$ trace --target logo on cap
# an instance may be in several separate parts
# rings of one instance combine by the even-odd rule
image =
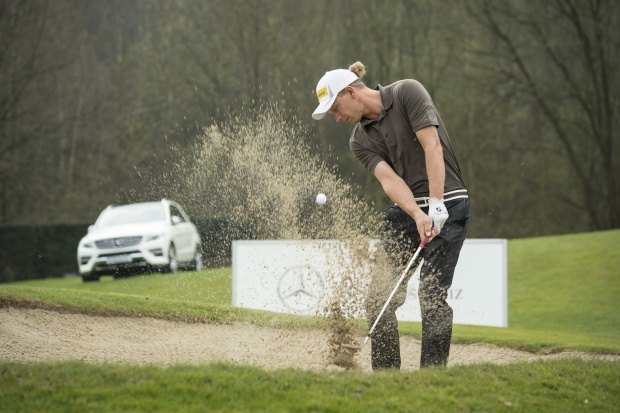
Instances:
[[[321,98],[322,98],[328,95],[327,87],[323,87],[323,88],[317,91],[317,97],[319,100],[320,102]]]

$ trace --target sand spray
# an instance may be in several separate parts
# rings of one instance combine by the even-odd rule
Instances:
[[[308,142],[309,133],[295,117],[288,115],[275,104],[266,104],[239,117],[233,115],[229,121],[205,127],[194,146],[180,157],[172,169],[177,183],[173,197],[193,211],[198,211],[203,216],[226,218],[233,240],[238,235],[233,232],[249,227],[255,238],[289,240],[314,239],[334,239],[342,242],[344,255],[340,263],[333,263],[343,271],[325,281],[334,298],[316,312],[330,319],[329,362],[346,368],[356,368],[353,356],[339,345],[355,341],[348,319],[354,315],[364,314],[365,289],[368,283],[369,269],[373,264],[369,256],[369,243],[380,230],[380,216],[369,204],[354,195],[354,188],[341,177],[337,165],[330,165],[313,150]],[[328,201],[321,206],[315,202],[318,193],[326,193]]]

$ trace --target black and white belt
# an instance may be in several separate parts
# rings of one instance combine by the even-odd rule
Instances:
[[[468,194],[466,189],[461,189],[457,190],[451,191],[444,193],[444,197],[443,201],[445,202],[460,199],[468,198]],[[430,197],[416,197],[415,200],[419,207],[425,207],[429,205],[428,200],[429,202]]]

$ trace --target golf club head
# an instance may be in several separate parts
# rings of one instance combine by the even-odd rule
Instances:
[[[368,341],[370,337],[367,335],[362,345],[361,346],[357,346],[349,344],[341,344],[341,348],[343,348],[350,351],[361,351]]]
[[[341,344],[341,348],[354,352],[360,351],[361,350],[361,346],[354,345],[348,344]]]

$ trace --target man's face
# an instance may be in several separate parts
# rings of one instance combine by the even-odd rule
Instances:
[[[362,116],[362,108],[357,98],[356,100],[355,90],[350,87],[346,87],[344,93],[338,95],[328,113],[332,114],[337,122],[343,122],[355,124],[361,120]]]

